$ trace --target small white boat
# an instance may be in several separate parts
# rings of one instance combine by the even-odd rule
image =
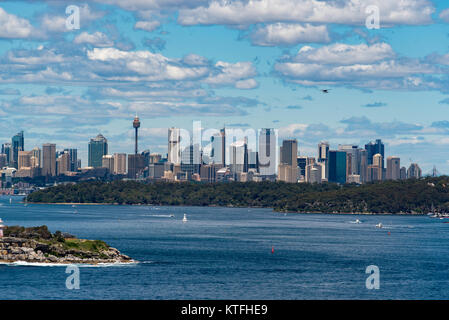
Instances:
[[[383,227],[382,223],[380,223],[375,226],[378,228],[383,228]]]
[[[9,201],[10,205],[12,202],[12,198],[10,198]]]
[[[360,224],[362,222],[358,219],[356,219],[355,222],[356,224]]]
[[[187,216],[185,213],[182,220],[182,222],[187,222],[188,221]]]

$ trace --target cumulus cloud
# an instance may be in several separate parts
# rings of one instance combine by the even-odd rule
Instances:
[[[73,41],[76,44],[80,44],[85,43],[90,44],[97,47],[109,47],[113,45],[113,41],[112,41],[108,38],[106,34],[97,31],[92,34],[90,34],[87,32],[83,32],[75,37]]]
[[[282,59],[274,65],[275,71],[288,81],[308,86],[321,85],[342,85],[359,88],[396,89],[406,89],[415,90],[432,89],[439,90],[446,86],[439,78],[431,78],[436,74],[443,73],[439,68],[424,61],[399,57],[394,52],[388,44],[382,43],[369,45],[363,44],[352,45],[336,43],[318,48],[303,46],[295,56]]]
[[[322,25],[316,26],[309,24],[302,25],[300,24],[277,23],[273,24],[270,24],[256,28],[256,30],[251,33],[250,38],[253,44],[261,46],[288,46],[295,45],[299,43],[326,43],[330,41],[330,37],[326,26]]]
[[[30,36],[33,32],[33,28],[29,21],[12,14],[10,14],[0,7],[0,38],[14,39],[21,38],[26,38]]]
[[[156,29],[160,26],[160,22],[155,20],[153,21],[137,21],[134,27],[135,29],[139,29],[144,30],[150,32],[155,30]]]
[[[231,63],[219,61],[215,65],[215,70],[214,74],[208,77],[205,81],[207,83],[214,86],[219,85],[233,85],[238,88],[243,88],[248,89],[253,88],[257,86],[257,82],[251,78],[257,75],[257,71],[251,62],[243,62]]]
[[[239,0],[230,2],[226,1],[212,0],[207,5],[179,10],[178,22],[185,25],[207,24],[246,25],[259,23],[282,22],[313,23],[327,24],[332,23],[352,25],[364,25],[367,16],[365,12],[366,6],[374,5],[379,6],[381,25],[397,25],[401,24],[412,25],[429,24],[432,20],[431,14],[436,10],[429,0],[406,0],[400,1],[366,0],[330,1],[308,0],[253,0],[247,1]]]

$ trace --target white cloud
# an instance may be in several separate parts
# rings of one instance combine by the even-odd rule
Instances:
[[[160,22],[156,20],[152,20],[154,21],[137,21],[134,27],[135,29],[139,29],[144,30],[149,32],[153,31],[159,27],[160,26]]]
[[[86,32],[82,32],[82,33],[75,37],[74,41],[73,42],[77,44],[79,44],[86,43],[91,44],[97,47],[109,47],[113,45],[113,43],[104,33],[100,32],[95,32],[92,34],[90,34]]]
[[[28,20],[24,19],[12,14],[7,13],[4,9],[0,7],[0,38],[7,38],[11,39],[18,38],[26,38],[30,36],[33,32],[33,28]]]
[[[235,87],[238,89],[253,89],[257,87],[258,87],[258,82],[254,79],[248,79],[246,80],[242,80],[238,81],[235,83]]]
[[[276,63],[275,68],[286,80],[307,86],[320,85],[343,85],[366,88],[389,89],[437,89],[442,87],[442,81],[425,79],[426,75],[441,73],[437,67],[414,59],[398,58],[394,52],[388,44],[381,43],[369,46],[364,44],[357,45],[335,44],[318,48],[314,48],[307,46],[301,48],[296,56]]]
[[[220,61],[215,64],[215,68],[219,71],[215,74],[210,76],[205,82],[214,85],[234,85],[238,81],[245,80],[253,77],[257,75],[257,71],[256,70],[251,62],[243,62],[231,63]],[[245,83],[241,83],[241,85],[245,85]]]
[[[255,31],[251,33],[250,37],[253,44],[261,46],[285,46],[294,45],[300,43],[328,43],[330,40],[326,25],[315,26],[308,24],[303,25],[299,24],[277,23],[275,24],[270,24],[262,27],[258,27]]]
[[[296,57],[294,58],[295,62],[329,64],[350,65],[371,63],[389,58],[393,58],[395,54],[390,45],[386,43],[378,43],[370,45],[365,44],[351,45],[339,43],[336,43],[331,45],[318,48],[313,48],[309,46],[305,46],[300,49]]]
[[[246,25],[260,23],[280,22],[315,23],[327,24],[332,23],[352,25],[364,25],[367,15],[364,10],[370,5],[379,6],[381,25],[395,25],[399,24],[412,25],[427,24],[432,21],[431,15],[435,10],[433,4],[427,0],[405,0],[399,1],[367,0],[330,1],[308,0],[269,0],[227,1],[211,0],[207,6],[196,7],[179,10],[178,20],[182,25],[213,24]]]

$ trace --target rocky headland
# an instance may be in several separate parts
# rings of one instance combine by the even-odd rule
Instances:
[[[27,228],[16,226],[10,226],[3,229],[4,237],[0,238],[0,263],[26,262],[31,263],[74,264],[132,263],[135,262],[129,257],[120,253],[117,249],[111,247],[101,240],[90,240],[78,239],[72,235],[58,231],[52,234],[46,226]]]

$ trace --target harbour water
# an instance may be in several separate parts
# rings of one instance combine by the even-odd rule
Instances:
[[[62,266],[16,266],[0,265],[0,299],[449,299],[449,225],[442,220],[419,216],[374,216],[303,214],[280,214],[267,209],[186,207],[111,206],[107,205],[56,205],[22,204],[22,197],[14,197],[11,205],[8,197],[0,197],[0,216],[5,224],[30,226],[47,225],[52,232],[59,230],[74,234],[81,238],[100,239],[140,262],[136,265],[124,266],[80,267],[80,290],[66,289],[66,268]],[[365,272],[368,265],[377,265],[380,271],[380,289],[367,290],[365,283],[368,276]],[[377,223],[382,223],[383,228],[375,228]],[[185,213],[188,221],[182,221]],[[353,223],[358,218],[362,223]]]

